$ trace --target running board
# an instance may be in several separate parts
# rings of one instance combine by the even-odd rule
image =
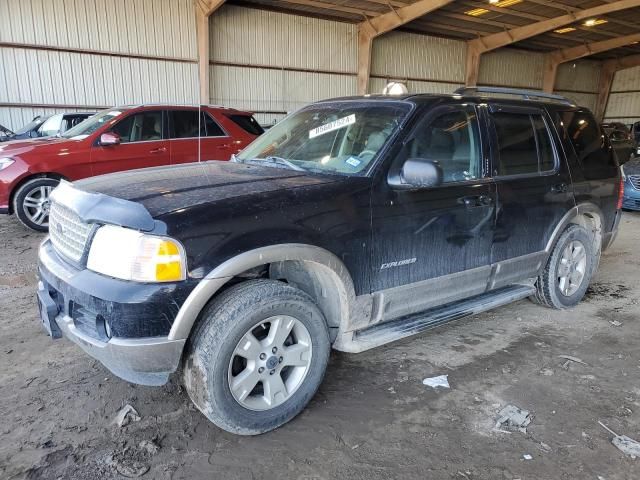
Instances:
[[[425,311],[395,320],[383,323],[354,332],[351,340],[344,341],[334,346],[339,350],[348,352],[357,353],[404,338],[418,334],[424,331],[467,316],[487,311],[495,308],[530,296],[535,293],[535,287],[528,285],[513,285]]]

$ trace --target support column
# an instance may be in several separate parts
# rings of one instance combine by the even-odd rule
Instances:
[[[547,54],[545,57],[543,71],[543,91],[547,93],[553,93],[555,85],[559,63],[555,61],[551,55]]]
[[[465,86],[470,87],[477,86],[479,77],[479,73],[481,54],[481,50],[476,43],[467,42],[466,53],[465,83]]]
[[[615,73],[618,68],[615,61],[605,61],[602,65],[600,75],[598,94],[595,111],[595,116],[598,121],[602,121],[604,118]]]
[[[367,28],[362,25],[358,25],[358,58],[357,81],[357,95],[365,95],[368,91],[368,86],[370,78],[372,51],[372,46],[374,35],[371,34]]]
[[[198,64],[199,90],[199,100],[201,104],[209,104],[211,101],[210,80],[210,50],[209,46],[210,36],[209,19],[212,14],[223,4],[225,0],[194,0],[194,6],[196,21],[197,44]]]

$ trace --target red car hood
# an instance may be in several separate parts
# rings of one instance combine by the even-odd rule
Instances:
[[[57,153],[65,149],[72,148],[82,140],[71,140],[66,138],[52,137],[46,137],[35,139],[10,141],[4,143],[0,143],[0,157],[7,156],[21,155],[33,151],[40,153]]]

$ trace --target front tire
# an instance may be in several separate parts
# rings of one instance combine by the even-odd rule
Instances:
[[[185,387],[194,404],[209,420],[226,431],[244,435],[256,435],[272,430],[291,420],[303,410],[317,390],[324,376],[329,357],[330,343],[326,321],[321,311],[306,293],[283,282],[271,280],[251,280],[232,287],[215,299],[204,309],[199,323],[189,342],[183,370]]]
[[[51,178],[34,178],[24,183],[16,192],[13,199],[13,210],[16,215],[22,224],[31,229],[44,232],[48,231],[49,211],[50,202],[49,197],[53,189],[59,184],[59,180]]]
[[[597,265],[599,252],[594,252],[593,239],[586,229],[577,225],[570,225],[562,234],[558,240],[548,260],[544,271],[538,278],[536,284],[537,293],[531,298],[537,303],[557,309],[565,309],[570,308],[578,304],[584,296]]]

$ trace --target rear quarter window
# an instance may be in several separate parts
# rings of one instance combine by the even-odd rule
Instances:
[[[227,117],[244,130],[248,133],[252,135],[258,136],[265,132],[264,130],[253,116],[247,115],[235,114],[227,115]]]
[[[587,111],[579,110],[560,112],[561,124],[565,130],[568,138],[574,148],[576,154],[585,172],[586,178],[607,175],[618,167],[617,161],[604,133],[591,113]]]

